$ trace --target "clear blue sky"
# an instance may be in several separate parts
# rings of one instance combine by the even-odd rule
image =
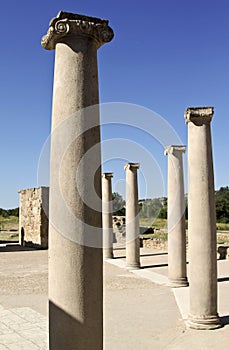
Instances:
[[[212,131],[214,151],[215,182],[216,188],[228,185],[229,164],[228,160],[229,136],[229,7],[228,0],[211,1],[207,0],[144,0],[138,1],[124,0],[86,0],[78,1],[68,0],[62,1],[58,0],[50,1],[45,0],[33,1],[29,0],[1,2],[1,20],[0,95],[1,135],[0,139],[1,159],[0,188],[0,207],[9,208],[18,206],[18,189],[37,186],[37,171],[39,156],[43,145],[50,132],[54,52],[44,50],[40,44],[41,36],[46,33],[50,19],[55,16],[59,10],[81,13],[108,19],[115,33],[115,40],[99,49],[100,102],[120,102],[140,105],[154,111],[166,119],[175,130],[183,143],[187,144],[187,127],[184,122],[183,114],[185,109],[190,106],[210,105],[215,107],[215,113],[212,123]],[[160,175],[166,186],[166,158],[161,145],[152,147],[153,142],[144,135],[135,131],[130,138],[150,151],[156,160]],[[115,182],[120,189],[123,185],[122,161],[115,160],[105,164],[103,169],[116,172]],[[126,139],[125,127],[105,125],[103,129],[103,140],[118,136]],[[140,176],[140,196],[145,196],[144,183]],[[150,195],[158,195],[157,191],[149,190]],[[151,176],[152,185],[154,182],[154,172]],[[146,183],[151,186],[149,179]]]

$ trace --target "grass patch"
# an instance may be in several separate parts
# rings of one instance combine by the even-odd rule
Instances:
[[[167,219],[156,218],[152,217],[147,218],[143,217],[140,216],[139,219],[140,226],[147,227],[151,227],[161,229],[167,229]],[[217,231],[229,231],[229,224],[227,223],[217,223],[216,226]],[[186,229],[188,229],[188,220],[186,220],[185,223]]]
[[[166,219],[152,218],[145,218],[139,217],[140,226],[145,227],[152,227],[161,230],[166,230],[167,228],[167,221]],[[152,239],[164,241],[168,241],[168,235],[166,232],[158,231],[156,230],[154,234],[144,234],[140,235],[140,238],[147,239],[147,238]],[[217,244],[229,244],[229,234],[227,235],[226,233],[221,235],[217,233]],[[229,224],[221,223],[217,223],[217,231],[229,231]],[[188,233],[186,230],[186,242],[188,243]],[[188,220],[186,220],[186,229],[188,228]]]
[[[18,228],[19,230],[19,218],[16,216],[12,216],[6,217],[0,216],[0,243],[6,243],[15,242],[15,243],[19,241]]]
[[[229,224],[223,223],[217,223],[216,226],[218,231],[229,231]]]
[[[217,239],[217,244],[221,244],[224,245],[224,244],[229,242],[228,240],[221,239]]]
[[[19,220],[19,218],[15,216],[11,216],[7,217],[0,216],[0,231],[7,231],[14,230],[18,230]]]
[[[161,229],[167,229],[167,221],[166,219],[154,218],[153,217],[147,218],[139,216],[139,222],[140,226],[145,227],[151,227]]]

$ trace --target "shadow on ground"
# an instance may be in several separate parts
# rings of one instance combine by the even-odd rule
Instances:
[[[229,277],[220,277],[222,278],[218,278],[217,281],[220,282],[224,282],[229,281]]]
[[[220,317],[220,320],[223,326],[228,325],[229,325],[229,315],[225,316]]]
[[[0,252],[14,252],[27,251],[31,251],[40,250],[43,248],[39,248],[25,247],[18,244],[7,244],[9,245],[0,246]]]
[[[166,267],[169,265],[167,264],[154,264],[156,265],[152,265],[142,266],[141,269],[154,268],[162,267]]]

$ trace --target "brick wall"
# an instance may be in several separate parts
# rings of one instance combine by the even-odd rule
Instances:
[[[49,187],[40,187],[38,188],[33,188],[19,191],[20,195],[19,227],[19,237],[21,244],[28,246],[35,246],[44,248],[48,248],[48,219],[46,215],[48,213],[49,201]]]

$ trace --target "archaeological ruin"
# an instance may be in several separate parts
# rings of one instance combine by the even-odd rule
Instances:
[[[111,182],[113,175],[112,173],[103,173],[102,176],[102,215],[103,237],[103,255],[104,259],[109,259],[113,258],[113,239],[114,241],[113,234],[113,213],[112,192],[112,184]]]
[[[61,12],[51,20],[47,34],[42,39],[42,46],[47,50],[55,50],[55,69],[54,73],[50,170],[49,245],[49,342],[50,350],[74,349],[95,350],[103,350],[103,259],[114,259],[113,244],[115,238],[114,231],[125,244],[126,254],[126,267],[130,270],[140,269],[139,211],[138,202],[138,175],[139,163],[127,163],[124,168],[126,172],[126,217],[112,217],[112,181],[113,173],[101,173],[100,124],[99,105],[97,51],[102,45],[112,41],[114,34],[107,20],[65,12]],[[187,277],[183,155],[187,148],[182,145],[170,145],[164,150],[168,158],[168,285],[176,288],[190,286],[190,300],[188,326],[194,329],[213,329],[221,326],[217,310],[216,224],[215,219],[214,186],[210,123],[214,112],[212,107],[187,108],[185,118],[188,125],[189,213],[189,262],[190,266],[189,281]],[[47,198],[47,188],[20,191],[20,232],[22,244],[32,243],[47,247],[48,243],[47,217],[44,224],[42,205]],[[36,218],[32,223],[32,216]]]
[[[188,212],[189,250],[190,270],[189,274],[190,292],[189,315],[189,327],[196,329],[213,329],[221,327],[221,325],[218,314],[217,299],[217,267],[216,244],[216,229],[214,183],[214,177],[212,153],[211,132],[210,124],[214,113],[214,107],[197,107],[193,108],[188,108],[185,112],[185,119],[188,126],[188,167],[189,171],[188,178],[188,194]]]
[[[126,264],[129,269],[136,269],[140,268],[140,248],[139,233],[138,196],[138,182],[137,171],[141,165],[137,163],[127,163],[124,167],[126,174]]]
[[[28,246],[40,248],[48,248],[48,225],[49,197],[49,187],[40,187],[38,188],[32,188],[24,190],[19,191],[20,200],[19,213],[19,240],[20,244],[24,246]]]
[[[108,25],[108,21],[97,18],[64,12],[60,12],[51,22],[47,33],[42,39],[42,46],[48,50],[55,50],[55,65],[53,95],[52,128],[50,166],[49,254],[49,345],[51,350],[68,349],[101,350],[103,346],[103,272],[101,186],[101,161],[98,80],[97,51],[102,45],[111,41],[114,35],[113,31]],[[86,156],[88,149],[94,149],[89,160]],[[89,204],[94,204],[94,208],[89,207],[85,202],[89,195]],[[94,106],[90,115],[90,106]],[[76,187],[76,173],[78,182]]]
[[[168,157],[168,220],[168,271],[169,285],[172,287],[183,287],[188,285],[186,263],[186,240],[185,217],[185,203],[184,190],[183,167],[183,162],[182,155],[186,150],[185,146],[172,145],[165,148],[165,153]]]

